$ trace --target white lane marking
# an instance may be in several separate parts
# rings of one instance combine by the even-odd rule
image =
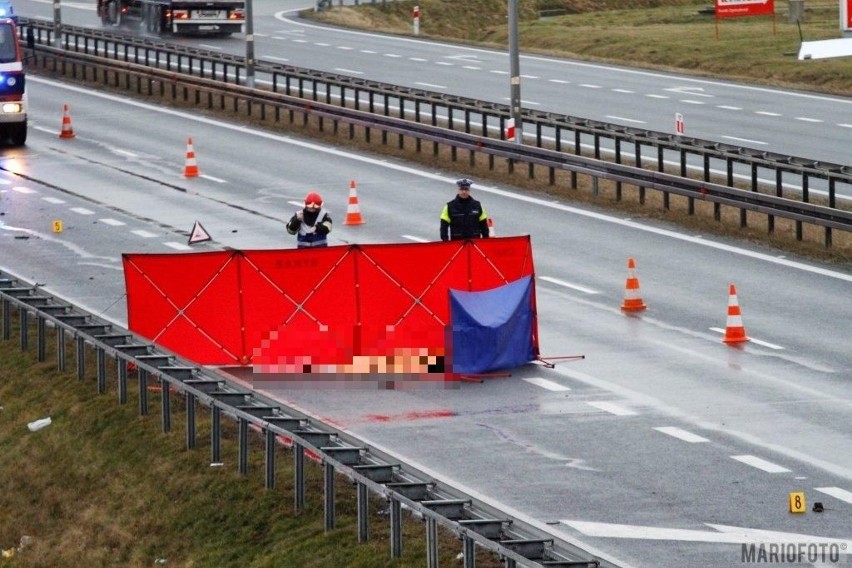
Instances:
[[[295,43],[308,43],[308,41],[303,39],[293,39],[292,41]]]
[[[613,93],[614,92],[626,94],[631,94],[635,93],[635,91],[627,89],[617,88],[613,88],[615,89],[611,89]]]
[[[727,105],[717,105],[717,108],[727,110],[732,110],[736,111],[743,110],[742,107],[739,107]]]
[[[117,154],[118,154],[134,158],[138,157],[139,156],[135,153],[127,150],[117,149],[112,150]]]
[[[722,136],[723,138],[740,142],[751,144],[767,145],[768,143],[764,141],[755,140],[736,137],[730,136]]]
[[[187,250],[191,250],[191,247],[186,244],[182,243],[174,242],[164,242],[163,244],[168,247],[178,250],[184,251]]]
[[[783,350],[786,349],[782,346],[757,339],[753,338],[749,338],[751,343],[757,344],[774,350]],[[709,329],[718,333],[724,334],[727,333],[725,329],[714,327],[709,328]]]
[[[538,276],[537,279],[552,283],[561,286],[583,292],[589,294],[598,294],[599,292],[595,290],[585,287],[569,283],[565,281],[556,278],[545,276]]]
[[[327,47],[331,45],[329,43],[319,42],[315,42],[314,45],[322,47]]]
[[[644,124],[647,122],[646,121],[634,119],[631,119],[614,115],[608,115],[605,117],[614,120],[635,123]]]
[[[814,488],[815,490],[851,504],[852,504],[852,492],[836,487],[817,487],[819,488]]]
[[[11,190],[17,192],[17,193],[28,194],[32,194],[37,193],[35,190],[28,187],[18,186],[16,186],[11,188]]]
[[[365,49],[363,49],[359,51],[365,54],[376,54],[377,52],[373,50]]]
[[[222,47],[218,45],[208,44],[199,44],[199,47],[206,49],[218,51],[222,51],[223,49]]]
[[[532,79],[540,79],[540,76],[529,75],[521,74],[520,76],[521,78]]]
[[[541,103],[533,101],[521,99],[521,103],[525,105],[533,105],[540,106]],[[510,101],[511,99],[507,97],[504,97],[503,100]]]
[[[643,95],[648,98],[665,99],[669,99],[670,97],[664,95],[652,94]]]
[[[28,80],[55,88],[87,95],[91,97],[100,98],[132,107],[142,108],[231,131],[239,132],[268,140],[308,149],[318,152],[376,166],[443,183],[454,184],[454,179],[401,164],[389,162],[306,141],[286,137],[269,132],[256,130],[243,125],[226,123],[199,115],[109,94],[105,92],[94,91],[65,83],[59,83],[33,75]],[[777,265],[852,283],[852,275],[726,244],[703,239],[680,232],[643,224],[632,220],[578,208],[528,195],[480,185],[477,190],[487,194],[496,195],[524,203],[547,207],[556,210],[684,242],[727,252]],[[819,100],[836,100],[842,104],[847,100],[807,96]]]
[[[549,82],[557,84],[570,84],[571,82],[566,80],[554,79],[550,79]]]
[[[42,199],[47,202],[53,204],[63,204],[66,202],[65,201],[59,198],[53,197],[43,197]]]
[[[404,238],[412,241],[419,242],[430,242],[429,239],[425,239],[420,237],[418,237],[411,235],[400,235]]]
[[[657,427],[653,429],[660,432],[687,442],[692,443],[700,443],[709,442],[708,439],[676,427]]]
[[[775,117],[783,116],[779,113],[768,111],[755,111],[755,114],[766,116]]]
[[[682,99],[678,102],[686,104],[700,105],[704,105],[706,103],[702,101],[691,100],[687,99]]]
[[[219,183],[226,183],[226,180],[212,176],[204,174],[203,173],[200,177],[204,178],[205,179]]]
[[[287,58],[278,57],[274,56],[264,55],[264,58],[269,59],[275,61],[287,62],[290,60]]]
[[[81,207],[73,207],[69,210],[71,211],[82,215],[95,215],[94,211]]]
[[[852,128],[852,124],[840,123],[838,123],[837,126],[847,128]]]
[[[464,66],[461,68],[465,69],[472,70],[481,70],[481,67],[475,66]]]
[[[410,61],[419,62],[428,62],[428,59],[417,57],[410,57],[408,58]]]
[[[353,47],[345,46],[337,46],[337,49],[342,50],[351,50],[355,49]]]
[[[157,236],[156,234],[145,230],[132,230],[131,233],[144,238],[153,238]]]
[[[529,383],[546,389],[551,391],[558,392],[570,391],[571,389],[552,381],[542,378],[525,378],[523,380]]]
[[[636,412],[613,403],[605,401],[587,401],[586,404],[617,416],[629,416],[636,415]]]
[[[602,88],[602,86],[593,84],[580,84],[579,86],[581,87],[593,89],[598,89]]]
[[[450,62],[438,61],[437,60],[436,65],[449,66],[455,66],[455,64]]]
[[[115,219],[109,218],[103,218],[99,219],[99,221],[105,224],[112,226],[123,226],[126,224],[123,222]]]
[[[343,68],[335,68],[335,71],[342,72],[340,73],[349,74],[362,75],[365,73],[364,72]]]
[[[420,82],[416,82],[415,84],[424,86],[430,88],[438,89],[442,89],[444,90],[448,88],[446,86],[427,83]]]
[[[508,71],[498,70],[490,70],[490,73],[501,75],[508,75],[509,73]]]
[[[795,120],[812,123],[821,123],[824,121],[823,120],[806,117],[794,117],[794,121]]]
[[[384,53],[383,56],[390,58],[401,58],[402,56],[402,55],[390,53]]]
[[[784,467],[762,459],[752,455],[740,455],[738,456],[731,456],[731,458],[745,464],[769,473],[781,473],[790,472],[790,470]]]
[[[583,521],[566,519],[558,521],[588,536],[611,538],[624,538],[654,540],[666,540],[690,542],[729,543],[814,543],[836,544],[844,555],[851,550],[852,541],[846,540],[801,534],[704,523],[705,525],[718,532],[687,529]]]

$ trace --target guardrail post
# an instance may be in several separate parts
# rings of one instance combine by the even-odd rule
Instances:
[[[239,443],[238,466],[238,472],[243,475],[247,474],[248,466],[248,421],[243,418],[238,418],[238,431]]]
[[[127,400],[127,386],[128,364],[126,360],[118,357],[117,362],[117,370],[118,378],[117,376],[118,390],[118,400],[119,404],[126,404]]]
[[[66,355],[65,334],[65,330],[60,326],[56,326],[56,348],[57,364],[58,370],[63,374],[66,370]]]
[[[37,360],[40,362],[44,362],[46,358],[46,322],[45,318],[38,315],[37,318]]]
[[[392,558],[398,558],[402,556],[402,531],[401,502],[391,496],[389,505],[390,521],[390,538],[391,554]]]
[[[195,449],[196,445],[196,397],[193,393],[186,392],[186,449]]]
[[[294,459],[294,480],[295,484],[294,491],[294,507],[296,512],[303,512],[305,501],[305,489],[304,466],[304,448],[300,443],[293,441]]]
[[[96,354],[97,352],[97,392],[103,395],[106,391],[106,354],[103,347],[97,347]]]
[[[270,429],[265,429],[265,489],[273,489],[275,485],[275,472],[276,468],[275,459],[276,435],[274,431]]]
[[[475,568],[475,541],[467,535],[463,535],[463,568]]]
[[[170,383],[161,377],[160,376],[162,402],[161,406],[162,422],[162,429],[164,433],[170,432],[171,428],[170,396]]]
[[[211,408],[211,463],[221,463],[221,409],[214,404]]]
[[[357,519],[358,543],[368,542],[369,537],[369,499],[368,488],[363,482],[357,482]]]
[[[438,568],[438,555],[437,532],[437,520],[430,516],[426,518],[427,564],[428,568]]]
[[[20,341],[20,347],[21,351],[26,351],[28,347],[28,314],[27,309],[19,308],[19,319]]]
[[[85,376],[85,339],[79,335],[76,339],[76,353],[77,371],[78,379],[82,380]]]
[[[617,137],[614,139],[615,145],[615,154],[614,156],[616,164],[622,164],[621,155],[621,138]],[[616,201],[619,202],[622,200],[622,182],[617,180],[615,190],[616,188]]]
[[[516,568],[516,562],[514,559],[510,558],[504,558],[504,568]]]
[[[335,469],[333,464],[326,462],[324,465],[324,527],[326,532],[333,530],[335,527],[335,490],[334,483]]]
[[[7,299],[3,299],[2,302],[3,307],[2,328],[2,336],[4,341],[10,339],[11,321],[11,317],[10,313],[11,307],[11,302]]]
[[[140,368],[137,369],[137,374],[139,397],[139,412],[140,416],[146,416],[148,413],[148,392],[147,387],[148,375],[148,371]]]

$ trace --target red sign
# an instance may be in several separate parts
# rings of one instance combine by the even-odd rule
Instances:
[[[846,0],[845,13],[845,29],[852,29],[852,0]]]
[[[724,18],[774,14],[774,0],[715,0],[715,14],[716,18]]]

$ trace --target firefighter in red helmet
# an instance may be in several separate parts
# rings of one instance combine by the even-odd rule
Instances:
[[[328,246],[327,236],[332,228],[332,220],[330,215],[323,207],[323,200],[319,193],[311,192],[306,195],[304,202],[304,208],[294,214],[286,226],[288,233],[296,236],[298,248],[321,247]]]

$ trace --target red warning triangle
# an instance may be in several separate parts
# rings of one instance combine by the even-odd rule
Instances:
[[[207,232],[200,223],[201,222],[196,221],[192,229],[188,242],[189,245],[193,244],[212,240],[211,236]]]

